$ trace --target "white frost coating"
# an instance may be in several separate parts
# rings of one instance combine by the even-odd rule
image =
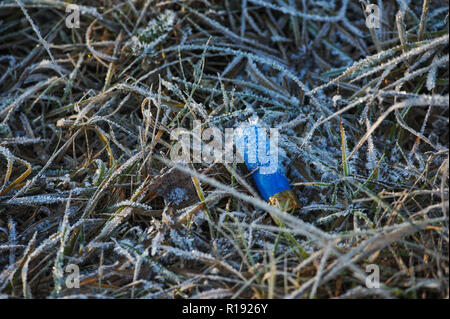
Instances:
[[[438,57],[437,54],[434,58],[429,72],[428,72],[426,84],[427,89],[430,91],[435,88],[436,84],[436,74],[438,66],[436,63],[437,59],[438,61]]]
[[[247,0],[255,5],[259,5],[274,10],[279,11],[285,14],[301,17],[309,20],[318,21],[323,21],[334,22],[339,21],[343,19],[347,10],[348,0],[344,0],[341,5],[340,9],[337,15],[333,17],[316,15],[317,14],[309,14],[298,11],[297,9],[291,6],[284,5],[280,6],[267,2],[269,1],[257,0]]]

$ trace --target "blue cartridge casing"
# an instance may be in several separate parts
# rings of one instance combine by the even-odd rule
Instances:
[[[235,144],[243,159],[248,169],[252,172],[252,176],[256,184],[261,195],[266,201],[274,195],[287,190],[292,190],[279,162],[278,155],[277,143],[271,143],[266,133],[266,129],[257,124],[250,124],[246,126],[238,128],[238,132],[235,136]]]

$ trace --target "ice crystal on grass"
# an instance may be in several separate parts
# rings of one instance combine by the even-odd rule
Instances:
[[[53,195],[35,195],[37,196],[18,197],[10,199],[5,202],[5,204],[11,205],[28,206],[35,206],[45,204],[49,204],[62,203],[67,201],[67,198]]]
[[[144,28],[138,29],[138,34],[132,37],[129,44],[134,53],[138,55],[142,53],[149,54],[157,45],[161,43],[167,38],[168,32],[172,29],[176,16],[174,12],[170,10],[166,10],[165,12],[160,14],[155,18],[149,21],[148,25]]]
[[[170,191],[167,198],[174,204],[177,205],[183,201],[185,201],[189,199],[186,194],[186,190],[182,188],[177,187]]]

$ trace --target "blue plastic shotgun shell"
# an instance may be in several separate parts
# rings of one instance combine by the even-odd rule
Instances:
[[[253,172],[252,176],[259,191],[262,197],[271,204],[285,211],[289,211],[300,206],[292,190],[279,162],[278,155],[277,142],[271,135],[272,144],[266,133],[266,129],[259,125],[255,124],[250,124],[239,128],[235,138],[235,144],[243,159],[249,171]]]

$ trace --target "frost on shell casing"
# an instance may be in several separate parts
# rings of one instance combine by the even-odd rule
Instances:
[[[261,196],[272,205],[284,211],[291,211],[296,208],[300,207],[298,200],[293,192],[278,160],[278,132],[275,130],[271,130],[270,139],[266,133],[266,129],[257,124],[250,124],[239,127],[236,134],[235,139],[236,148],[241,155],[249,171],[250,171]]]

